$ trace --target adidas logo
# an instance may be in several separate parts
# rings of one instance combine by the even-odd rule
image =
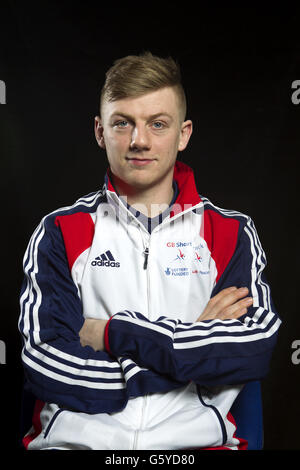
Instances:
[[[115,260],[111,252],[109,250],[94,259],[91,263],[92,266],[99,266],[116,267],[120,267],[120,263],[115,261]]]

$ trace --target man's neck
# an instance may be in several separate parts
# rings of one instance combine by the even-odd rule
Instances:
[[[152,218],[158,215],[168,208],[174,196],[174,191],[172,181],[167,185],[162,185],[158,188],[155,186],[143,189],[138,189],[127,185],[122,182],[118,181],[111,174],[112,182],[119,196],[120,196],[132,207],[136,210],[142,213],[148,217]]]

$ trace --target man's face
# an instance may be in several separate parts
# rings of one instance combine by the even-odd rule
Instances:
[[[153,187],[159,189],[160,185],[172,185],[173,171],[178,151],[184,150],[187,144],[192,131],[192,121],[181,122],[180,117],[180,109],[177,94],[171,86],[134,98],[128,98],[110,102],[105,101],[102,106],[101,113],[101,119],[96,116],[95,125],[95,135],[100,147],[105,148],[110,167],[116,187],[126,192],[143,190]]]

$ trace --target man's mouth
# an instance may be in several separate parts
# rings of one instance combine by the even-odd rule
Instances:
[[[154,160],[155,159],[144,158],[130,157],[126,157],[126,160],[130,162],[132,165],[137,166],[143,166],[151,164]]]

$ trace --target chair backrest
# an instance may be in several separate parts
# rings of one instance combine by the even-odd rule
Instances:
[[[259,381],[254,381],[246,384],[234,403],[231,409],[231,413],[237,425],[236,435],[248,441],[248,450],[262,450],[263,446],[263,415],[262,404],[261,385]]]

